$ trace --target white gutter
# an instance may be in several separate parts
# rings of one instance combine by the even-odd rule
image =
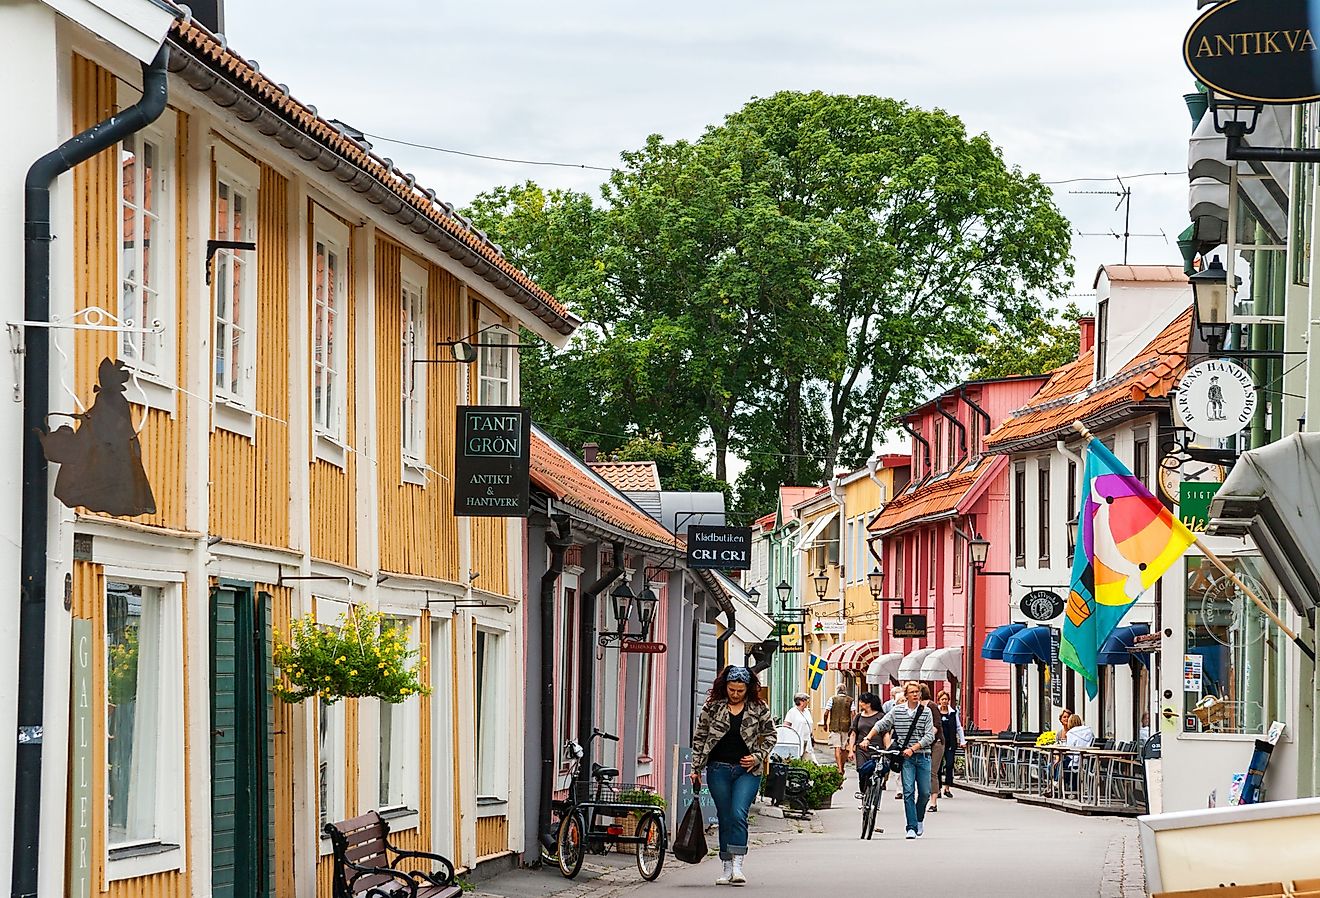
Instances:
[[[846,529],[846,505],[840,479],[837,475],[831,478],[829,485],[829,494],[839,508],[839,561],[837,568],[839,573],[838,582],[838,600],[840,617],[844,616],[846,612],[844,589],[845,577],[847,573],[845,561],[844,540]]]

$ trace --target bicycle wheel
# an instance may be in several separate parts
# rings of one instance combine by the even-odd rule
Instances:
[[[580,870],[584,859],[585,849],[585,826],[581,813],[574,810],[562,819],[557,842],[559,870],[565,878],[574,878]]]
[[[658,812],[652,811],[646,813],[637,824],[636,835],[640,840],[636,845],[637,866],[640,874],[645,881],[654,881],[660,874],[667,846],[667,835],[664,817]]]

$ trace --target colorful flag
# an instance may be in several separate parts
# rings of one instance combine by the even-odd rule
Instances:
[[[828,663],[822,658],[813,654],[809,655],[808,675],[810,687],[813,690],[818,689],[823,679],[824,674],[828,667]]]
[[[1060,648],[1060,660],[1083,676],[1088,695],[1094,698],[1098,690],[1097,657],[1101,646],[1129,608],[1195,541],[1194,535],[1097,439],[1092,438],[1087,450],[1077,541],[1074,553],[1070,591]]]

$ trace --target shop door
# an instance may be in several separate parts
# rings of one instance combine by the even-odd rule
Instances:
[[[212,894],[217,898],[270,898],[274,893],[274,802],[272,708],[270,685],[273,677],[269,594],[255,594],[250,587],[223,585],[211,591],[211,663]]]

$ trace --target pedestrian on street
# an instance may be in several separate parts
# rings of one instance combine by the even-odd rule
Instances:
[[[867,738],[861,743],[863,748],[869,748],[871,742],[886,732],[893,732],[896,738],[894,744],[901,752],[902,760],[901,776],[906,823],[906,838],[913,839],[924,835],[924,820],[930,785],[930,760],[929,749],[936,738],[932,712],[921,703],[921,688],[918,682],[909,682],[904,686],[906,703],[897,704],[875,724]]]
[[[920,683],[922,704],[930,711],[934,725],[936,738],[931,747],[931,770],[929,792],[930,796],[929,801],[928,812],[938,812],[939,787],[938,778],[946,748],[942,727],[939,725],[938,712],[933,702],[930,687],[924,683]]]
[[[864,798],[872,778],[877,772],[876,767],[878,748],[863,749],[860,744],[881,716],[879,696],[869,692],[863,692],[858,698],[858,712],[854,717],[850,727],[848,749],[858,773],[859,787],[856,797],[860,799]]]
[[[952,798],[956,749],[964,747],[966,743],[964,730],[958,710],[952,706],[950,693],[946,690],[941,690],[937,696],[939,717],[938,724],[942,731],[945,748],[942,764],[932,767],[936,777],[932,783],[932,795],[937,795],[942,789],[944,798]]]
[[[776,743],[776,726],[767,704],[761,699],[759,680],[749,668],[729,665],[715,678],[694,733],[691,782],[695,791],[700,789],[702,770],[708,770],[708,784],[717,809],[720,857],[723,864],[723,873],[716,881],[717,885],[744,885],[743,861],[748,849],[748,813],[751,804],[759,792],[771,751]]]
[[[792,729],[798,735],[802,742],[801,757],[814,760],[813,741],[813,723],[810,711],[810,697],[808,693],[800,692],[794,696],[794,707],[788,710],[784,719],[784,724]]]
[[[903,702],[904,688],[900,685],[893,685],[890,690],[890,698],[884,702],[880,712],[887,714],[892,709],[894,705]]]
[[[846,690],[844,684],[840,682],[833,697],[827,700],[823,715],[822,724],[827,731],[828,746],[833,749],[837,767],[840,772],[844,772],[847,753],[846,747],[849,729],[854,711],[854,702]]]

